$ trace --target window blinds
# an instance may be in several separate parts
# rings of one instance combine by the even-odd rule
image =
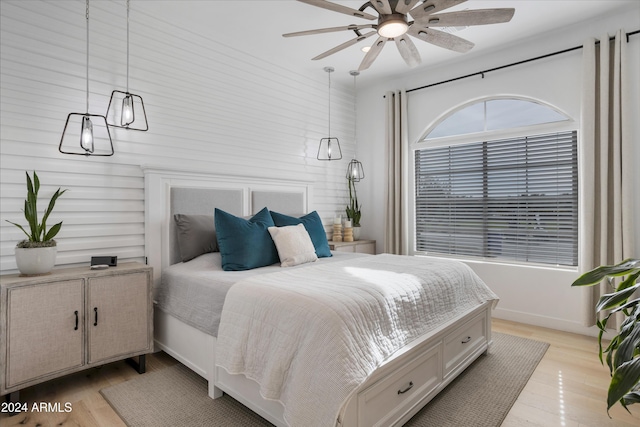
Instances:
[[[557,265],[577,266],[578,222],[577,140],[576,131],[421,149],[415,151],[416,247],[417,252],[461,255]]]

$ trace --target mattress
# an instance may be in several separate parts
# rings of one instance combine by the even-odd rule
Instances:
[[[237,282],[259,274],[278,272],[284,269],[278,264],[246,271],[223,271],[221,267],[221,257],[219,252],[204,254],[187,262],[177,263],[163,270],[160,284],[154,291],[154,302],[157,307],[170,314],[185,323],[213,336],[217,337],[221,314],[226,295],[231,286]],[[372,255],[340,252],[334,252],[332,257],[319,258],[316,262],[286,268],[286,270],[306,268],[315,265],[323,265],[361,257],[368,257]]]

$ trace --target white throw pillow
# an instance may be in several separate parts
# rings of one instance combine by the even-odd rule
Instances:
[[[306,229],[302,223],[294,226],[274,227],[267,227],[276,246],[282,267],[287,267],[310,262],[314,262],[318,259],[311,239]]]

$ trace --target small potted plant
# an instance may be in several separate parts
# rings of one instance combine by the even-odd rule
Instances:
[[[46,222],[54,207],[57,199],[66,191],[59,188],[53,195],[50,200],[41,222],[38,221],[37,201],[40,184],[39,178],[34,170],[32,179],[26,171],[27,187],[27,199],[25,200],[23,212],[28,224],[29,232],[20,225],[11,221],[6,220],[21,229],[26,235],[27,239],[20,241],[16,246],[15,251],[17,267],[23,275],[35,275],[48,274],[54,266],[57,249],[54,238],[60,230],[62,222],[56,224],[47,229]]]
[[[361,206],[358,203],[356,190],[354,181],[348,178],[349,194],[349,204],[346,208],[346,212],[347,218],[351,221],[353,229],[353,234],[354,240],[358,240],[360,235]]]

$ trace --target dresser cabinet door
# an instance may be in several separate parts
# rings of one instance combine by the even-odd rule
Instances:
[[[359,243],[357,244],[355,252],[360,253],[370,254],[374,255],[376,253],[375,246],[375,241],[371,242],[365,243]]]
[[[91,364],[112,359],[118,359],[150,351],[150,300],[149,296],[150,288],[149,275],[145,272],[133,273],[91,278],[88,282],[87,314],[88,344],[88,363]]]
[[[7,342],[6,387],[12,387],[39,378],[46,379],[47,375],[58,376],[66,370],[75,370],[84,364],[84,324],[83,320],[84,300],[84,280],[79,279],[29,286],[18,287],[9,290],[7,298]]]

